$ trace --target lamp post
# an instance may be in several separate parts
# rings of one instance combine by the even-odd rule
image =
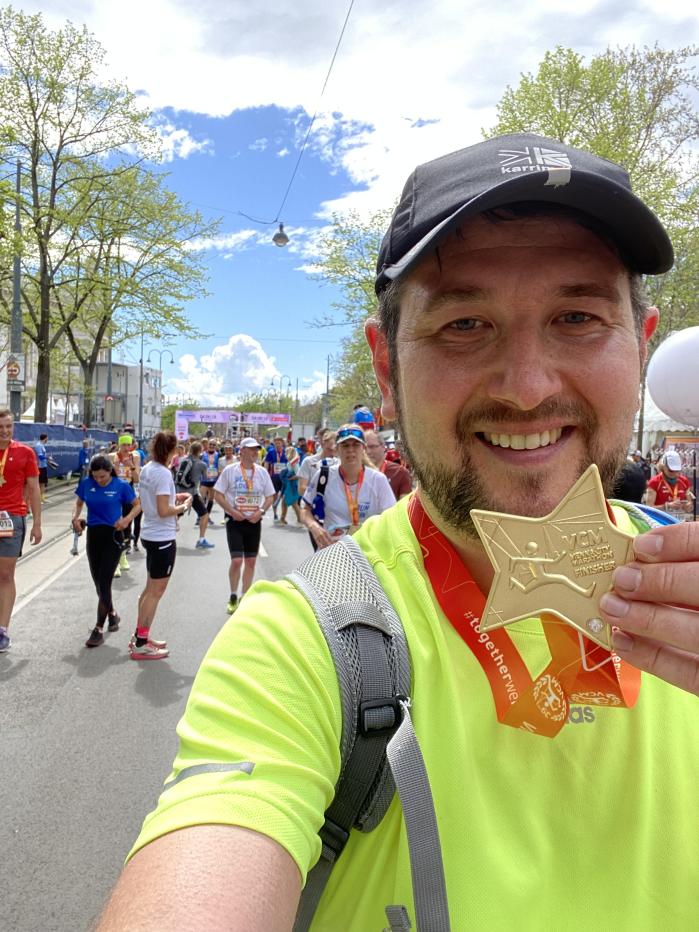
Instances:
[[[142,328],[141,333],[140,368],[139,387],[138,439],[142,439],[143,429],[143,375],[144,361],[143,357],[144,351],[144,332]],[[146,362],[150,362],[151,354],[155,353],[159,358],[159,369],[162,378],[162,358],[165,353],[170,354],[170,363],[174,365],[174,358],[172,352],[168,349],[160,350],[150,349]]]
[[[272,377],[270,385],[274,388],[276,379],[278,378],[280,383],[279,390],[279,405],[281,411],[283,392],[284,380],[286,380],[288,389],[290,389],[292,384],[291,379],[288,375],[280,375],[278,376]]]
[[[21,404],[23,381],[25,377],[22,355],[22,319],[20,285],[20,279],[21,271],[20,266],[19,243],[16,243],[13,265],[13,300],[11,320],[10,349],[16,360],[22,360],[22,364],[18,366],[17,378],[10,383],[10,408],[14,421],[20,421],[22,404]],[[21,179],[21,162],[17,158],[16,167],[15,208],[15,218],[14,229],[18,237],[21,232],[20,211]]]

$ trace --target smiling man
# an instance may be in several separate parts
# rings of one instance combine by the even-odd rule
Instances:
[[[407,183],[380,251],[377,279],[378,315],[366,326],[386,418],[397,418],[419,490],[361,527],[355,536],[405,629],[412,670],[411,711],[434,798],[450,917],[419,923],[420,931],[522,928],[649,930],[693,927],[699,907],[695,868],[699,860],[699,744],[699,614],[699,525],[687,523],[653,529],[627,506],[608,506],[615,524],[634,537],[634,561],[617,569],[599,610],[615,632],[616,657],[606,651],[593,666],[583,640],[564,661],[558,627],[542,612],[493,633],[478,630],[494,572],[470,518],[473,507],[539,518],[551,512],[592,462],[597,464],[608,495],[628,444],[647,344],[658,315],[642,301],[641,274],[660,274],[672,266],[672,245],[657,218],[631,191],[626,172],[608,161],[540,137],[525,134],[492,139],[418,167]],[[200,670],[180,731],[180,752],[157,809],[147,818],[101,929],[159,929],[185,923],[206,929],[291,930],[306,872],[338,842],[321,828],[339,776],[343,727],[337,677],[323,636],[301,594],[287,581],[259,585],[214,643]],[[404,813],[397,800],[370,833],[351,832],[318,905],[311,929],[354,931],[407,928],[416,915]],[[421,891],[435,889],[436,870],[414,877]],[[551,670],[573,682],[565,694]],[[581,514],[585,541],[597,541]]]

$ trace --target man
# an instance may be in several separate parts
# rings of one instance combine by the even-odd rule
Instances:
[[[41,499],[38,480],[39,469],[35,453],[29,446],[13,440],[14,421],[10,410],[4,407],[0,412],[0,653],[7,652],[12,646],[8,631],[16,595],[15,580],[15,569],[17,561],[21,554],[26,531],[27,511],[27,498],[31,507],[32,519],[30,538],[32,544],[39,544],[42,538],[41,521]]]
[[[268,472],[257,463],[260,445],[253,437],[247,437],[240,443],[240,461],[224,469],[214,487],[215,499],[227,516],[227,538],[231,560],[229,571],[230,595],[227,607],[228,615],[236,611],[239,601],[237,592],[242,570],[242,596],[246,593],[252,584],[261,538],[261,520],[275,499],[275,488]]]
[[[210,516],[207,506],[200,493],[201,482],[208,472],[208,466],[202,459],[202,444],[198,441],[193,441],[190,446],[189,454],[180,462],[175,475],[176,493],[186,493],[192,496],[191,506],[197,515],[196,523],[199,530],[199,537],[195,545],[195,549],[210,550],[216,546],[206,539],[206,532],[209,524]]]
[[[48,483],[48,467],[57,467],[57,463],[48,454],[46,446],[48,439],[48,433],[40,433],[39,440],[35,445],[35,451],[39,469],[39,476],[40,498],[41,504],[45,503],[45,499]]]
[[[353,410],[352,421],[364,430],[374,429],[375,425],[374,417],[368,406],[361,404],[355,405]]]
[[[285,451],[284,439],[280,436],[276,436],[266,454],[264,462],[271,479],[275,493],[275,495],[272,506],[274,519],[276,522],[278,519],[277,509],[281,498],[282,490],[282,485],[281,474],[286,467],[287,463],[287,459]]]
[[[366,325],[386,420],[398,419],[403,443],[420,484],[419,492],[365,524],[355,536],[406,629],[412,668],[411,712],[429,776],[439,828],[453,930],[539,928],[645,930],[694,926],[699,904],[694,866],[699,862],[698,742],[699,688],[699,524],[672,525],[635,537],[633,562],[615,570],[613,588],[599,600],[619,657],[647,671],[636,707],[610,708],[617,695],[587,691],[586,651],[575,661],[581,691],[555,710],[539,672],[552,662],[538,615],[501,630],[504,653],[493,656],[477,626],[494,571],[470,518],[473,507],[531,517],[549,515],[592,461],[609,489],[626,453],[646,350],[658,316],[640,298],[639,275],[665,272],[672,264],[672,246],[656,217],[632,194],[624,171],[610,162],[542,137],[520,134],[490,140],[420,166],[409,179],[380,250],[377,281],[378,319]],[[180,731],[182,747],[158,809],[148,819],[100,930],[174,928],[180,923],[203,928],[291,929],[305,876],[322,849],[317,833],[338,777],[342,729],[337,678],[311,610],[290,582],[265,583],[249,594],[232,627],[224,627],[203,663]],[[395,800],[380,824],[368,834],[352,832],[316,911],[313,929],[359,932],[385,927],[384,904],[403,904],[414,919],[403,811]],[[633,671],[607,653],[603,661],[611,684]],[[560,732],[552,739],[535,732],[554,709]],[[614,520],[634,535],[627,510],[615,508]],[[148,877],[148,906],[138,895]],[[510,727],[508,715],[519,716],[523,727]]]
[[[123,479],[135,490],[139,481],[141,469],[141,459],[134,451],[134,440],[132,434],[121,434],[118,440],[118,448],[108,456],[112,462],[118,478]],[[130,567],[126,554],[131,552],[134,537],[132,523],[124,529],[124,538],[126,542],[126,549],[122,552],[115,573],[116,578],[120,577],[123,570],[129,571]],[[131,505],[124,504],[121,509],[123,517],[131,512]],[[137,518],[140,533],[141,515],[139,511]]]
[[[646,504],[660,508],[675,514],[692,513],[694,496],[691,490],[690,480],[681,473],[682,463],[680,455],[673,449],[663,454],[659,462],[660,471],[648,483],[646,491]]]
[[[90,445],[90,440],[84,438],[79,453],[79,460],[78,467],[81,479],[87,477],[89,470],[89,463],[91,458]]]
[[[633,462],[637,464],[642,469],[646,482],[650,480],[652,473],[650,463],[643,455],[642,451],[637,449],[632,455]]]
[[[324,429],[319,432],[320,452],[307,456],[299,468],[298,491],[302,499],[313,477],[320,473],[322,467],[326,469],[329,475],[330,468],[339,464],[339,459],[336,454],[336,447],[337,433],[329,429]],[[323,521],[323,514],[317,513],[311,505],[308,510],[313,512],[318,523],[322,525]],[[309,529],[309,538],[314,551],[318,549],[318,545],[314,536]]]
[[[412,490],[412,478],[408,470],[399,463],[390,461],[386,456],[387,452],[385,444],[379,433],[373,430],[364,431],[366,442],[366,452],[375,467],[385,475],[397,500],[409,494]]]

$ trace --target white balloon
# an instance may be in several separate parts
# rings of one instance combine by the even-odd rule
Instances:
[[[684,424],[699,427],[699,325],[676,332],[666,339],[655,351],[649,363],[647,371],[647,385],[651,396],[658,408],[673,419]]]

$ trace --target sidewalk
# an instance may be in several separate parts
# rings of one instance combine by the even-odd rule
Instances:
[[[42,542],[37,546],[30,544],[31,518],[27,518],[27,533],[23,550],[23,555],[18,562],[15,577],[17,589],[17,599],[16,606],[31,593],[52,579],[58,571],[62,572],[76,557],[71,557],[72,535],[70,521],[74,503],[74,490],[77,483],[77,479],[50,482],[47,493],[47,501],[42,507]],[[80,550],[84,552],[84,538],[80,539]]]

